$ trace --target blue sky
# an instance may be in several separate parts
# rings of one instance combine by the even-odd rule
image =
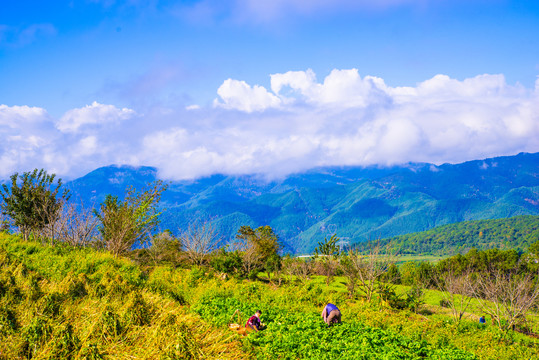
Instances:
[[[39,166],[68,178],[79,176],[97,167],[111,164],[156,165],[165,178],[190,178],[216,173],[260,173],[277,176],[325,165],[385,165],[411,161],[450,162],[539,150],[539,22],[539,1],[362,0],[260,0],[202,1],[110,0],[30,1],[4,1],[0,7],[0,136],[0,177]]]

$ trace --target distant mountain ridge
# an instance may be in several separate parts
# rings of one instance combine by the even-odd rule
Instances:
[[[212,221],[219,230],[225,241],[233,237],[241,225],[259,226],[268,224],[274,228],[285,245],[286,251],[294,253],[311,253],[318,241],[334,232],[346,242],[352,243],[422,231],[438,226],[462,221],[503,218],[521,215],[539,215],[539,153],[522,153],[517,155],[478,160],[453,165],[411,164],[389,167],[326,167],[288,176],[284,179],[268,181],[259,175],[215,175],[191,181],[172,181],[163,196],[161,205],[164,209],[160,228],[174,231],[185,227],[196,218]],[[123,196],[127,187],[141,188],[158,178],[158,169],[151,167],[110,166],[100,168],[65,184],[74,192],[74,198],[96,207],[108,193]]]

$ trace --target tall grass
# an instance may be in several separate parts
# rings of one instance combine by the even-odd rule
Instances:
[[[147,286],[146,275],[135,265],[124,259],[116,259],[108,254],[85,249],[63,247],[56,248],[23,242],[6,235],[0,235],[0,359],[218,359],[237,359],[246,357],[237,338],[226,330],[212,327],[184,309],[177,300],[154,291]]]

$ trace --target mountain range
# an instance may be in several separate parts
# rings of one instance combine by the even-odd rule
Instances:
[[[161,228],[177,233],[194,221],[209,221],[216,227],[224,243],[231,241],[241,225],[256,227],[270,224],[280,238],[287,253],[311,253],[320,241],[336,232],[344,244],[349,244],[426,230],[442,225],[464,221],[539,214],[539,153],[521,153],[514,156],[498,157],[455,164],[436,165],[425,163],[413,163],[389,167],[321,167],[273,181],[259,175],[215,175],[190,181],[171,181],[161,200]],[[140,189],[158,178],[158,169],[151,167],[113,166],[98,168],[83,177],[65,183],[73,193],[73,199],[97,207],[107,194],[123,196],[128,186]]]

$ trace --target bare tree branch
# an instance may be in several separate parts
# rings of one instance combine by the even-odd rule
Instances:
[[[371,301],[380,280],[383,275],[388,269],[390,265],[396,263],[395,255],[389,244],[383,247],[378,243],[370,248],[368,253],[364,255],[355,250],[350,250],[347,256],[351,266],[357,273],[357,277],[359,281],[359,290],[363,292],[367,301]]]
[[[220,242],[220,238],[215,226],[208,221],[200,222],[202,221],[193,221],[188,227],[180,236],[179,239],[183,250],[189,261],[193,264],[200,265],[206,262],[209,254],[218,249]]]
[[[461,274],[457,274],[451,270],[447,272],[439,279],[435,277],[438,287],[442,294],[442,297],[450,308],[454,319],[459,324],[463,316],[469,307],[473,298],[475,291],[475,284],[473,280],[472,271],[469,269]]]
[[[533,278],[532,274],[517,274],[513,272],[507,273],[499,270],[492,273],[479,277],[477,284],[476,295],[484,312],[491,316],[501,330],[508,330],[513,329],[520,321],[524,321],[526,316],[530,309],[534,307],[539,299],[539,283]]]

